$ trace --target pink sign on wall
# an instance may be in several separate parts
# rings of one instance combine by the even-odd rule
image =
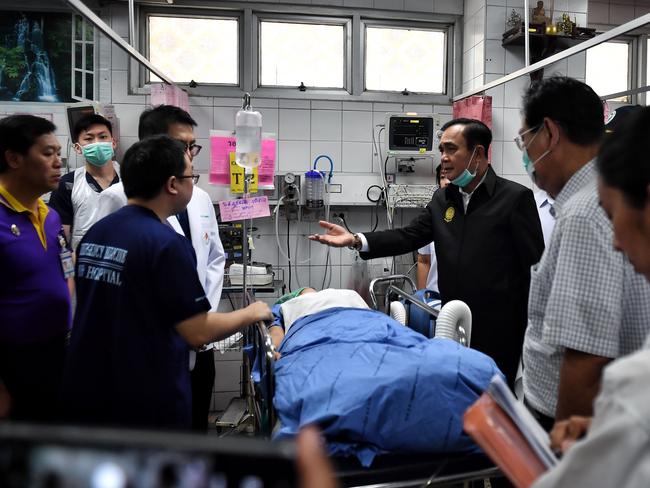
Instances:
[[[210,131],[210,139],[211,159],[209,183],[215,185],[230,186],[230,153],[235,152],[236,140],[235,136],[226,131]],[[276,145],[276,140],[268,134],[263,134],[261,153],[261,160],[258,170],[258,188],[263,189],[274,189],[274,184]]]
[[[488,128],[492,129],[492,96],[472,96],[453,103],[453,118],[467,118],[479,120],[485,124]],[[488,159],[491,163],[492,148],[490,145]]]
[[[270,212],[268,199],[265,195],[256,197],[223,201],[219,202],[220,212],[220,221],[225,222],[270,216]]]

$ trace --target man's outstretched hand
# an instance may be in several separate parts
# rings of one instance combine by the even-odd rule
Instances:
[[[313,234],[307,237],[311,240],[319,242],[326,245],[334,247],[342,247],[351,246],[354,242],[354,236],[343,227],[326,221],[319,221],[319,225],[326,230],[326,234]]]

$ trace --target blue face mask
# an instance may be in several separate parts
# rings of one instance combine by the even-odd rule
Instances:
[[[463,188],[472,182],[476,176],[478,171],[478,165],[477,163],[475,171],[472,175],[468,169],[471,163],[476,151],[476,146],[473,151],[466,168],[464,170],[460,175],[451,181],[451,183],[461,188]]]
[[[95,166],[99,167],[103,166],[112,159],[114,153],[112,142],[95,142],[81,147],[83,155],[87,162]]]
[[[539,131],[534,135],[526,146],[522,150],[522,161],[527,174],[531,180],[535,185],[537,184],[535,170],[535,165],[551,151],[548,149],[534,161],[531,160],[527,152],[527,147],[532,143],[535,138],[539,133]],[[526,133],[531,131],[535,129],[535,127],[521,134],[522,137]]]

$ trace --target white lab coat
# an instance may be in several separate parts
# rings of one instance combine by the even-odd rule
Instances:
[[[213,204],[207,192],[195,186],[187,210],[192,243],[197,259],[197,273],[211,306],[211,311],[216,311],[219,305],[223,286],[225,259],[225,253],[218,232],[218,225]],[[127,199],[121,182],[105,190],[99,195],[97,213],[98,220],[114,212],[127,204]],[[180,235],[184,234],[176,216],[172,216],[167,219],[169,223]]]

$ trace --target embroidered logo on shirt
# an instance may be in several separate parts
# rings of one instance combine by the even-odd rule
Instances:
[[[445,213],[444,217],[444,221],[448,223],[452,221],[455,215],[455,211],[454,207],[448,207]]]

